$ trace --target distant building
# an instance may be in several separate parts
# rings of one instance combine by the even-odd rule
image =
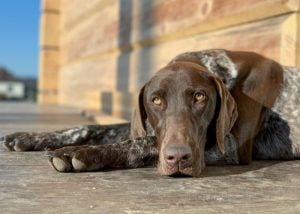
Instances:
[[[5,69],[0,67],[0,99],[24,99],[25,97],[25,83],[24,83],[16,78]]]
[[[36,101],[37,95],[37,83],[36,79],[30,78],[22,78],[21,80],[23,84],[24,82],[25,88],[25,99],[28,101]]]
[[[3,99],[23,99],[25,96],[25,84],[21,82],[13,81],[0,81],[0,98]]]

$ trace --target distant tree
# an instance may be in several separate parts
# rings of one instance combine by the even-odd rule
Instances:
[[[3,67],[0,66],[0,81],[7,81],[16,80],[16,79],[12,73],[7,68]]]

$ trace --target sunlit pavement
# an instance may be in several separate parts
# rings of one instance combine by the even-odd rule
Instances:
[[[0,213],[173,213],[267,213],[300,213],[300,161],[274,162],[259,161],[247,166],[223,166],[207,167],[200,178],[172,178],[159,176],[154,168],[85,173],[59,173],[51,169],[43,152],[8,152],[1,149],[0,154]],[[0,103],[0,135],[18,131],[50,131],[92,122],[80,116],[80,111],[72,108],[64,108],[53,106],[40,106],[30,103]]]

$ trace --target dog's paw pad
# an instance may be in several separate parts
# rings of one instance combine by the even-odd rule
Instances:
[[[2,144],[2,147],[6,150],[10,151],[14,151],[14,148],[13,148],[15,144],[13,144],[15,143],[6,137],[2,137],[0,140],[0,144]]]
[[[72,165],[75,171],[85,171],[87,168],[86,164],[79,160],[74,157],[73,159],[72,157]]]
[[[13,147],[12,143],[8,142],[7,141],[5,137],[4,137],[0,139],[0,143],[5,150],[11,151],[12,149],[12,145]]]
[[[70,164],[62,159],[57,157],[53,157],[50,161],[51,164],[54,169],[60,172],[67,172],[72,170],[70,169],[72,169]]]
[[[26,133],[14,133],[0,138],[0,144],[2,144],[2,147],[7,150],[10,151],[16,151],[18,152],[32,150],[34,142],[34,141],[33,137],[30,134]]]
[[[19,152],[26,151],[26,149],[22,148],[22,146],[19,140],[16,139],[13,144],[12,142],[10,143],[11,145],[9,146],[13,147],[13,150]]]

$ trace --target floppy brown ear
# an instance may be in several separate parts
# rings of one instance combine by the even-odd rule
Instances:
[[[269,108],[273,107],[274,103],[280,92],[283,82],[283,71],[282,67],[278,64],[272,61],[264,63],[260,63],[259,67],[257,66],[253,68],[245,80],[243,84],[242,92],[257,102]]]
[[[214,79],[219,97],[220,102],[219,103],[219,111],[216,123],[216,140],[220,151],[224,154],[225,152],[225,136],[230,133],[230,131],[234,124],[238,116],[237,107],[236,103],[234,99],[231,95],[229,91],[224,84],[219,78],[215,77],[214,78]]]
[[[146,124],[145,124],[147,117],[143,102],[144,93],[145,87],[142,87],[142,88],[139,93],[138,100],[138,101],[132,115],[131,122],[131,138],[135,138],[144,137],[147,135],[146,128]]]

